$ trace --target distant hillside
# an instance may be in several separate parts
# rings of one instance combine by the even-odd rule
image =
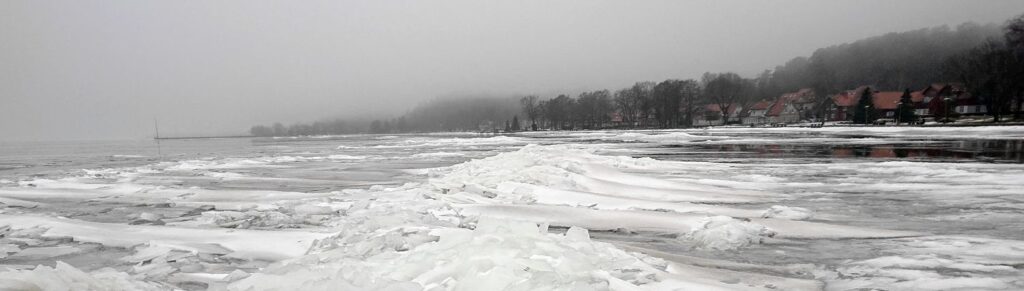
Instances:
[[[403,116],[405,127],[398,130],[403,131],[470,131],[477,130],[482,123],[490,122],[498,128],[504,128],[504,121],[511,121],[514,116],[521,113],[521,109],[518,98],[508,97],[489,97],[466,96],[462,97],[449,97],[436,99],[422,103]]]
[[[705,74],[703,80],[669,80],[659,83],[642,81],[631,87],[617,90],[604,91],[605,99],[566,96],[559,102],[543,102],[556,96],[539,96],[536,115],[538,120],[567,121],[572,125],[595,110],[588,109],[593,100],[601,101],[602,117],[611,116],[613,111],[635,113],[622,116],[631,125],[632,116],[649,116],[654,112],[672,112],[684,104],[686,113],[672,118],[686,118],[686,123],[679,120],[661,122],[662,126],[690,125],[694,119],[695,106],[713,103],[729,104],[734,103],[744,104],[762,100],[773,100],[784,93],[797,91],[803,88],[812,88],[817,94],[815,103],[819,106],[832,94],[866,85],[879,90],[901,91],[905,88],[919,89],[936,82],[955,82],[961,80],[949,75],[947,66],[953,56],[964,54],[980,46],[990,39],[1000,39],[1003,35],[1002,26],[993,24],[983,25],[964,23],[953,29],[946,26],[903,32],[897,32],[818,49],[809,57],[798,57],[750,79],[741,77],[733,73]],[[376,133],[454,131],[475,131],[485,127],[503,129],[504,123],[518,116],[525,127],[525,118],[519,97],[471,96],[439,98],[420,104],[399,118],[358,121],[335,120],[304,124],[261,126],[254,126],[251,133],[258,136],[336,134],[362,132]],[[658,91],[655,84],[670,86],[674,84],[691,84],[695,93],[676,96],[665,92],[681,94],[679,90]],[[729,96],[729,100],[718,100],[713,97]]]
[[[863,85],[870,85],[877,88],[889,90],[900,90],[904,88],[921,88],[933,82],[952,81],[952,77],[944,75],[943,65],[951,56],[965,52],[980,45],[989,38],[1002,38],[1001,26],[995,24],[983,25],[965,23],[953,29],[946,26],[903,32],[896,32],[839,45],[818,49],[809,57],[797,57],[783,65],[775,68],[771,73],[776,95],[783,92],[791,92],[804,87],[812,87],[829,92],[835,92]]]

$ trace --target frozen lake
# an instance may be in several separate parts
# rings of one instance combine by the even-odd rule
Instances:
[[[157,145],[151,142],[0,143],[0,290],[63,286],[73,289],[304,290],[320,288],[335,290],[605,290],[1024,290],[1024,127],[888,128],[726,128],[707,130],[534,132],[503,136],[482,136],[474,134],[364,135],[305,138],[167,140]]]

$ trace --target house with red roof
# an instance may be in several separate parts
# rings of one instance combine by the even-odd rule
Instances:
[[[786,100],[790,104],[798,111],[799,115],[798,120],[810,119],[814,116],[813,112],[815,104],[815,93],[813,89],[809,88],[803,88],[795,92],[781,94],[780,99]]]
[[[858,87],[858,88],[841,92],[831,97],[832,101],[829,112],[831,112],[828,120],[837,121],[847,121],[852,120],[854,113],[853,107],[858,105],[860,97],[863,93],[863,91],[868,89],[867,85]]]
[[[613,124],[614,125],[618,125],[622,123],[623,121],[623,117],[621,113],[617,110],[616,110],[609,115],[610,120]]]
[[[742,124],[763,124],[768,122],[767,114],[771,108],[774,102],[763,100],[753,104],[749,107],[747,111],[742,118]]]
[[[764,100],[752,104],[742,115],[742,124],[788,123],[792,123],[811,118],[811,114],[815,103],[814,98],[814,91],[808,87],[794,92],[783,94],[773,101]]]
[[[937,98],[942,99],[948,96],[952,96],[952,86],[941,83],[934,83],[920,91],[921,101],[915,100],[915,114],[919,116],[931,116],[935,113],[941,113],[941,104],[934,104],[931,102]]]
[[[735,103],[727,105],[723,111],[719,104],[708,104],[700,108],[701,112],[698,114],[705,117],[699,120],[695,120],[695,124],[699,126],[720,125],[724,124],[723,116],[728,116],[729,121],[739,121],[740,115],[742,111],[742,105]]]
[[[987,113],[987,107],[981,99],[969,93],[962,84],[956,83],[935,83],[922,90],[922,103],[918,108],[918,112],[922,112],[922,109],[927,109],[927,114],[918,114],[922,116],[931,116],[940,118],[944,117],[947,109],[960,115],[978,115]]]
[[[845,121],[852,120],[855,109],[864,93],[865,90],[871,90],[872,104],[876,117],[881,118],[894,119],[900,104],[903,91],[880,91],[874,90],[867,86],[862,86],[852,90],[842,92],[832,97],[832,106],[830,119],[834,121]],[[923,94],[920,92],[911,92],[911,98],[913,102],[916,95],[919,100],[923,100]]]
[[[795,100],[790,100],[786,98],[780,98],[773,103],[766,114],[769,123],[790,123],[799,122],[801,119],[801,112],[797,109]]]
[[[904,92],[900,91],[875,91],[872,97],[872,104],[875,111],[875,115],[879,118],[894,119],[896,115],[896,111],[898,110]]]
[[[967,91],[961,83],[934,83],[921,90],[910,92],[916,116],[921,117],[932,117],[938,119],[945,117],[947,108],[951,115],[979,115],[987,113],[987,107],[981,98],[974,96]],[[867,86],[862,86],[852,90],[842,92],[833,96],[829,119],[835,121],[843,121],[852,120],[854,109]],[[877,117],[882,118],[895,118],[903,92],[899,91],[882,91],[872,90],[872,101]]]

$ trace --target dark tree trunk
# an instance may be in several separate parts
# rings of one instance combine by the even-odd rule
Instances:
[[[1017,120],[1021,120],[1022,106],[1024,102],[1024,92],[1018,92],[1016,95],[1016,108],[1014,111],[1014,119]]]
[[[693,96],[690,96],[687,101],[686,112],[686,118],[685,123],[686,127],[693,127],[693,113],[694,111],[692,107],[693,107]]]
[[[1001,118],[1001,112],[1002,106],[1000,106],[998,100],[995,98],[993,98],[989,100],[989,107],[990,111],[992,114],[994,119],[992,120],[995,122],[999,122]]]

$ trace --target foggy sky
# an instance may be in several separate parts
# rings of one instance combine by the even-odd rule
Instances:
[[[481,93],[496,94],[538,93],[546,95],[592,89],[616,89],[639,81],[697,77],[705,71],[735,71],[748,77],[819,48],[885,33],[972,21],[980,23],[1001,22],[1024,11],[1023,1],[590,1],[182,1],[0,0],[0,140],[148,138],[153,135],[153,121],[158,119],[163,135],[242,134],[253,124],[304,122],[327,118],[369,114],[387,116],[400,114],[422,101],[444,95]]]

